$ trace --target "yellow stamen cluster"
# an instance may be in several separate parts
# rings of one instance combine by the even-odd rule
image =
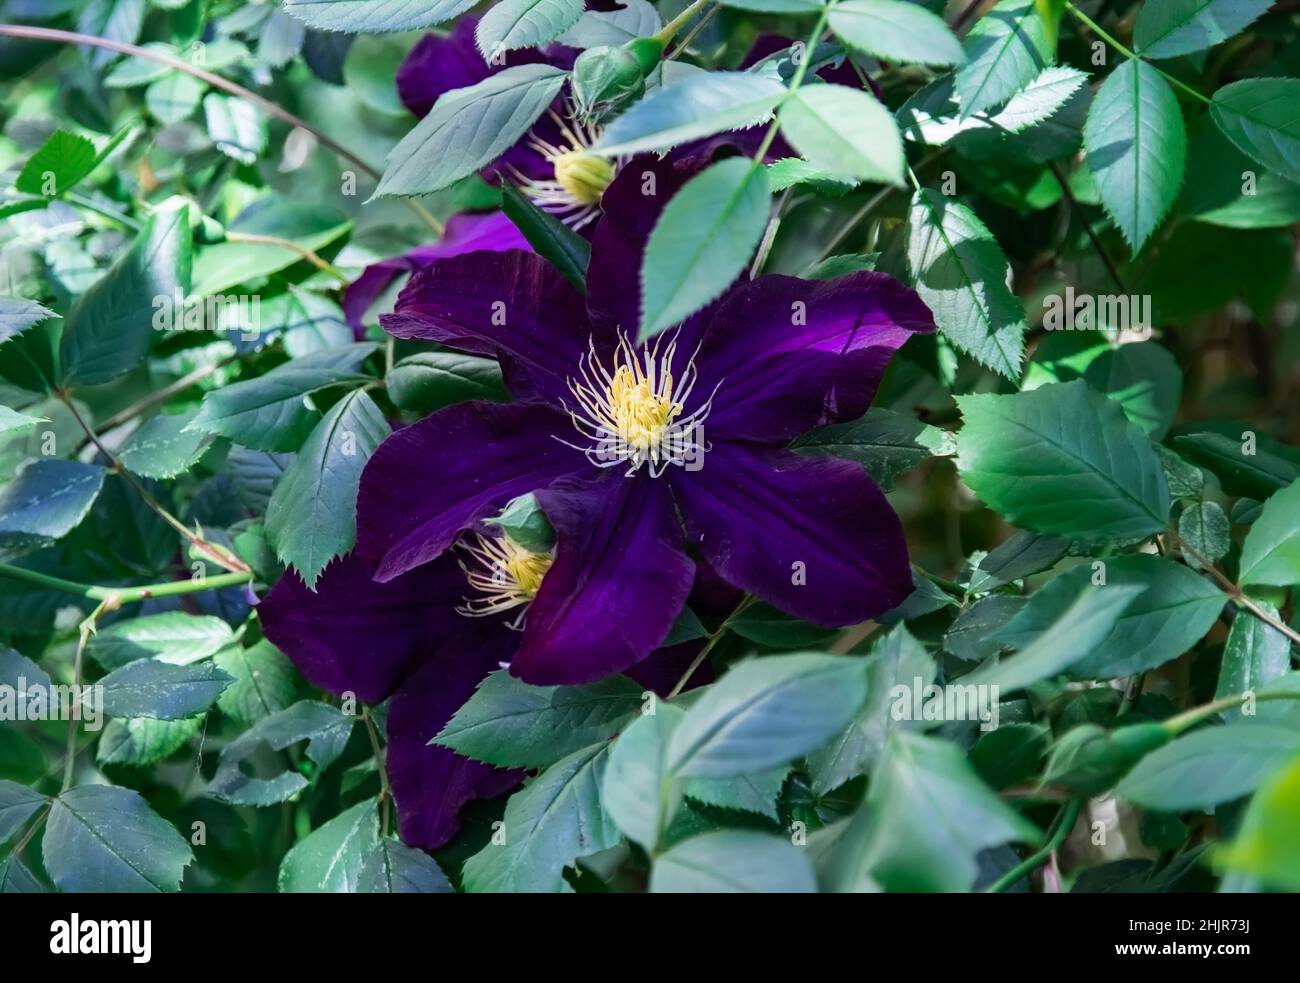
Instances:
[[[686,467],[702,455],[699,427],[711,409],[712,396],[692,413],[684,412],[697,378],[693,356],[677,378],[672,368],[677,349],[675,339],[661,348],[659,340],[637,353],[627,338],[622,337],[611,369],[601,364],[592,344],[579,367],[579,377],[569,379],[569,388],[578,404],[570,416],[578,432],[590,442],[584,446],[569,444],[584,452],[590,462],[601,468],[629,462],[629,476],[648,462],[653,476],[660,476],[670,463]]]
[[[595,154],[589,150],[600,134],[596,126],[581,123],[571,105],[566,118],[553,111],[548,112],[561,134],[560,145],[553,144],[535,135],[530,136],[527,145],[552,165],[553,177],[549,179],[534,179],[515,171],[512,176],[521,191],[542,210],[554,215],[571,228],[580,229],[599,216],[601,196],[617,175],[618,162]]]
[[[553,560],[551,552],[535,552],[522,547],[507,535],[491,537],[476,533],[474,542],[462,542],[462,549],[468,554],[469,562],[462,561],[460,565],[471,589],[477,593],[478,597],[467,597],[457,611],[464,616],[479,617],[497,614],[528,605],[534,599]],[[509,626],[515,628],[522,626],[524,611]]]

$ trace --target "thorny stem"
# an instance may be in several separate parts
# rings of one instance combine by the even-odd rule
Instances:
[[[289,250],[301,256],[314,266],[338,280],[342,285],[347,286],[350,280],[332,264],[313,251],[290,240],[275,236],[250,233],[244,233],[227,230],[225,236],[228,241],[273,246]]]
[[[725,634],[738,615],[744,611],[756,599],[751,595],[746,595],[713,633],[708,636],[706,643],[668,694],[665,699],[671,701],[679,695],[687,683],[704,662],[708,655]]]
[[[1048,860],[1062,844],[1074,826],[1081,808],[1081,800],[1074,798],[1064,805],[1054,821],[1053,830],[1046,843],[1022,862],[1011,869],[988,888],[986,893],[1002,893]]]
[[[75,653],[72,682],[74,697],[74,702],[69,716],[64,774],[60,792],[65,792],[72,786],[77,755],[77,731],[81,716],[80,690],[85,649],[90,635],[95,632],[97,619],[105,613],[116,609],[122,603],[117,596],[111,596],[100,601],[99,605],[80,623],[78,644]]]
[[[226,92],[253,103],[269,115],[312,134],[319,142],[378,181],[383,174],[354,153],[302,119],[255,92],[220,76],[159,50],[152,50],[132,44],[70,31],[23,25],[0,24],[0,35],[30,40],[92,46],[107,49],[164,65],[190,75]],[[417,203],[408,201],[408,206],[440,236],[445,227]]]
[[[115,599],[120,603],[131,603],[153,598],[181,595],[249,583],[254,579],[251,571],[233,572],[210,577],[173,581],[134,587],[116,587],[86,584],[72,581],[9,564],[0,563],[0,576],[22,580],[55,590],[99,601]]]
[[[373,755],[381,786],[380,797],[381,829],[383,837],[387,837],[389,833],[392,796],[390,781],[387,773],[385,757],[369,707],[364,707],[362,715],[371,746]]]
[[[131,484],[147,505],[170,525],[199,552],[208,557],[226,570],[233,572],[248,573],[250,568],[241,560],[228,550],[210,542],[189,528],[166,509],[116,458],[99,439],[85,421],[67,393],[61,390],[55,394],[68,408],[89,439],[108,461],[112,470],[119,474]]]

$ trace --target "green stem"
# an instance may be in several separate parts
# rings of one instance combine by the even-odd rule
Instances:
[[[101,205],[90,197],[74,191],[69,191],[62,196],[70,203],[99,215],[104,218],[129,230],[136,232],[140,231],[141,225],[136,220],[114,210]]]
[[[1190,709],[1163,721],[1161,725],[1171,736],[1177,736],[1191,727],[1224,711],[1238,708],[1248,697],[1248,693],[1239,693],[1217,699],[1201,706]],[[1300,693],[1279,691],[1250,694],[1256,702],[1291,699],[1300,699]]]
[[[666,24],[652,37],[666,46],[685,25],[692,20],[701,9],[713,0],[693,0],[684,10]]]
[[[721,624],[708,638],[704,646],[668,694],[666,700],[670,701],[680,694],[687,683],[703,663],[712,650],[725,634],[737,616],[756,600],[752,595],[746,595]]]
[[[391,786],[386,768],[385,757],[374,722],[368,707],[364,707],[362,715],[372,749],[373,758],[380,779],[381,787],[380,797],[381,829],[383,837],[388,837],[390,826],[390,805],[392,798]]]
[[[151,598],[181,595],[249,583],[254,579],[251,571],[227,573],[211,577],[175,581],[135,587],[112,587],[86,584],[72,581],[0,562],[0,576],[27,581],[41,586],[94,600],[105,601],[115,599],[120,603],[132,603]]]
[[[827,26],[830,11],[835,4],[835,0],[831,1],[822,10],[806,44],[806,49],[793,74],[786,92],[781,101],[788,100],[797,93],[812,61],[818,44]],[[753,158],[756,166],[761,166],[767,152],[775,138],[780,127],[779,115],[775,115],[760,145]]]
[[[1067,0],[1066,7],[1074,16],[1090,28],[1095,34],[1112,47],[1129,58],[1141,60],[1138,54],[1121,43],[1097,24],[1073,3]],[[1146,63],[1168,82],[1194,98],[1208,105],[1212,100],[1195,89],[1151,63]]]
[[[1048,840],[1042,847],[1001,877],[987,889],[987,893],[1002,893],[1040,866],[1058,849],[1074,826],[1081,808],[1081,800],[1073,799],[1063,806],[1054,822],[1053,831]]]

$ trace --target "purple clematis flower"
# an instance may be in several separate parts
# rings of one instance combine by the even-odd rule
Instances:
[[[330,564],[311,591],[294,572],[287,572],[257,607],[265,636],[287,654],[312,685],[337,695],[348,693],[373,704],[389,699],[386,760],[403,842],[425,849],[435,849],[456,835],[459,811],[469,800],[500,795],[521,781],[524,771],[492,767],[430,743],[486,676],[513,657],[522,637],[499,620],[468,620],[454,609],[466,589],[462,567],[451,553],[383,583],[373,579],[374,569],[354,553]],[[626,672],[633,680],[663,696],[671,689],[700,648],[699,641],[663,649]],[[712,679],[706,668],[690,677],[691,687]]]
[[[538,255],[520,252],[471,253],[437,261],[414,275],[383,325],[391,334],[497,357],[515,404],[472,402],[452,406],[392,435],[376,450],[363,473],[358,503],[358,551],[385,583],[440,558],[462,535],[518,496],[533,492],[556,532],[555,550],[537,557],[506,541],[496,554],[483,543],[464,563],[479,574],[480,607],[462,606],[465,613],[526,609],[512,673],[536,685],[585,682],[633,666],[662,644],[687,598],[694,576],[693,548],[724,580],[799,618],[830,627],[859,623],[898,605],[913,588],[900,521],[860,464],[799,455],[784,448],[792,438],[821,424],[855,418],[866,411],[890,356],[914,333],[933,331],[932,315],[914,292],[881,273],[860,273],[826,282],[771,275],[737,283],[706,309],[646,346],[629,339],[638,322],[638,274],[646,240],[663,205],[688,176],[669,162],[638,157],[606,191],[594,239],[586,300]],[[642,194],[651,174],[657,194]]]
[[[458,214],[448,220],[443,235],[434,243],[418,246],[402,255],[369,265],[344,291],[342,306],[347,321],[359,341],[364,335],[363,321],[366,313],[397,277],[422,268],[438,259],[474,251],[531,250],[531,245],[503,212],[495,211],[481,214]]]

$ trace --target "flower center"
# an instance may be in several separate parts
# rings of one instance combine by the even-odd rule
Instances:
[[[470,588],[477,596],[467,597],[457,612],[470,617],[483,617],[527,606],[537,594],[554,558],[552,552],[535,552],[522,547],[506,534],[492,537],[476,533],[474,542],[461,543],[470,560],[460,564]],[[524,611],[509,626],[518,629],[523,624]]]
[[[568,444],[584,452],[590,462],[601,468],[628,462],[630,476],[648,462],[652,476],[659,477],[671,463],[695,471],[703,464],[702,424],[711,409],[712,396],[691,413],[684,412],[697,378],[693,356],[678,378],[673,373],[676,339],[661,348],[659,341],[636,352],[625,335],[621,337],[612,368],[604,366],[595,354],[594,342],[580,364],[578,376],[567,381],[578,406],[569,413],[576,429],[589,442],[584,445]]]
[[[573,149],[560,154],[552,159],[556,183],[577,202],[585,206],[593,206],[599,203],[602,195],[615,176],[615,168],[613,162],[580,149]]]
[[[599,128],[593,124],[580,122],[575,108],[570,103],[565,117],[551,110],[549,114],[561,134],[557,146],[532,134],[527,145],[551,165],[553,177],[549,179],[533,179],[514,170],[512,177],[521,191],[539,208],[553,215],[575,230],[581,228],[598,216],[600,198],[617,174],[619,162],[591,153],[589,149],[599,136]]]

